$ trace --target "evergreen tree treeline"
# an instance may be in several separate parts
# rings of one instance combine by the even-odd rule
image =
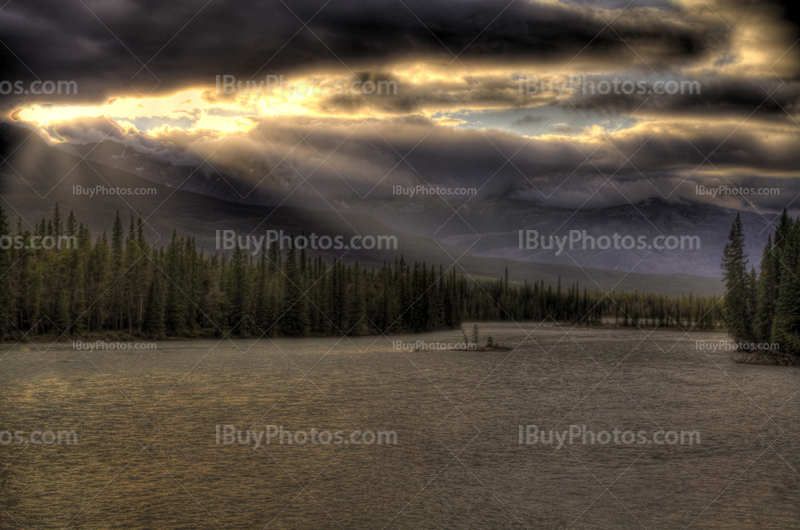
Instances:
[[[0,247],[0,340],[18,340],[21,336],[60,335],[76,338],[95,333],[112,334],[117,333],[150,338],[230,336],[239,337],[291,337],[421,332],[460,327],[463,320],[553,320],[590,324],[614,322],[623,326],[685,326],[714,330],[723,318],[715,297],[667,297],[653,294],[615,293],[613,300],[601,291],[583,289],[577,284],[562,288],[560,280],[555,289],[542,281],[509,287],[507,271],[500,279],[476,282],[443,268],[396,258],[394,263],[370,268],[313,258],[303,250],[269,248],[266,255],[254,257],[237,248],[231,255],[203,254],[192,238],[183,238],[173,231],[168,245],[154,249],[144,237],[143,220],[130,217],[127,232],[118,212],[112,226],[110,240],[105,232],[97,238],[70,213],[64,226],[57,204],[51,219],[40,223],[34,231],[24,230],[20,219],[14,232],[0,208],[0,238],[61,235],[76,238],[70,248],[34,249]]]
[[[771,344],[783,353],[800,357],[800,219],[793,221],[784,209],[774,236],[769,236],[762,255],[759,274],[753,268],[748,271],[748,257],[744,251],[744,235],[740,215],[735,218],[723,256],[722,266],[725,272],[726,293],[723,300],[725,325],[728,333],[736,340],[752,344]]]

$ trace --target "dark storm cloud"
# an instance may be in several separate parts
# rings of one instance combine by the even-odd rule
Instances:
[[[756,118],[767,114],[772,119],[790,120],[789,114],[796,116],[800,111],[800,80],[763,78],[759,79],[709,76],[701,79],[673,79],[664,77],[663,81],[696,82],[696,93],[689,93],[688,84],[683,93],[661,94],[586,93],[578,97],[558,101],[553,104],[568,110],[572,109],[587,110],[612,114],[630,114],[667,117],[672,116],[738,116],[742,118],[752,115]],[[650,76],[648,85],[661,80]]]
[[[208,156],[211,166],[244,184],[263,181],[278,202],[290,196],[288,204],[324,206],[322,196],[334,204],[351,204],[361,198],[392,198],[391,187],[425,185],[481,188],[480,196],[497,195],[538,202],[555,193],[548,203],[578,207],[609,178],[613,179],[593,198],[592,206],[669,194],[694,200],[741,201],[742,197],[696,197],[695,184],[757,186],[753,183],[787,190],[784,194],[752,198],[753,202],[769,208],[781,202],[796,185],[796,154],[800,147],[796,133],[776,128],[766,131],[759,125],[707,124],[703,126],[654,124],[626,131],[610,139],[554,137],[526,139],[503,131],[445,128],[424,117],[403,117],[371,121],[299,117],[257,118],[255,130],[225,136],[209,131],[173,131],[151,138],[101,119],[75,121],[54,131],[69,142],[97,142],[110,132],[109,138],[173,164],[195,165]]]
[[[730,180],[736,178],[730,170],[752,168],[749,174],[790,173],[796,170],[797,135],[786,131],[773,131],[766,137],[762,128],[743,125],[734,131],[731,125],[694,128],[688,126],[636,129],[604,144],[600,138],[577,141],[564,137],[526,139],[506,132],[436,127],[433,121],[420,118],[400,118],[367,124],[357,122],[305,119],[299,118],[289,122],[278,118],[262,120],[257,133],[250,133],[249,138],[258,141],[262,136],[283,153],[295,149],[290,159],[296,170],[305,177],[313,172],[312,182],[341,194],[343,177],[361,196],[383,179],[376,189],[377,194],[388,194],[392,185],[432,184],[446,186],[485,187],[481,193],[501,195],[527,188],[538,179],[561,181],[568,177],[576,183],[613,176],[620,180],[642,180],[642,173],[654,182],[672,179],[684,180],[694,171],[695,178],[722,170]]]
[[[735,125],[648,127],[630,131],[605,143],[600,139],[578,141],[564,137],[525,139],[507,132],[438,127],[430,120],[415,117],[376,121],[370,124],[347,120],[292,119],[290,123],[280,118],[261,119],[258,131],[249,133],[248,141],[267,141],[282,154],[294,150],[287,159],[292,167],[291,191],[305,176],[316,190],[303,185],[296,200],[314,200],[317,192],[348,205],[369,193],[368,198],[391,198],[391,186],[429,185],[448,187],[479,187],[479,198],[494,195],[537,201],[577,208],[610,177],[611,181],[593,200],[595,206],[666,196],[749,206],[738,196],[717,197],[697,196],[696,184],[763,187],[780,187],[783,194],[749,197],[754,204],[773,209],[797,187],[795,154],[800,147],[796,133],[776,130],[766,133],[761,127],[744,124],[734,131]]]
[[[208,115],[240,116],[258,125],[232,133],[192,127],[202,112],[127,117],[120,125],[104,118],[80,118],[48,128],[51,137],[79,143],[115,140],[171,164],[192,166],[206,158],[230,179],[267,183],[273,196],[301,205],[349,204],[363,196],[391,198],[390,186],[425,184],[482,188],[481,194],[539,201],[550,194],[564,206],[579,206],[596,190],[603,187],[590,206],[670,194],[691,198],[694,178],[733,183],[743,179],[796,179],[796,154],[800,148],[796,124],[800,91],[789,34],[773,8],[737,0],[694,2],[598,0],[567,2],[420,0],[361,2],[347,0],[243,1],[233,7],[218,0],[171,3],[140,0],[54,2],[13,0],[0,11],[0,79],[77,80],[80,94],[39,99],[66,105],[131,95],[148,93],[160,82],[152,95],[171,95],[187,87],[213,87],[217,74],[260,80],[267,75],[348,77],[402,83],[394,95],[322,95],[306,100],[309,118],[296,115],[260,116],[257,108],[209,109]],[[517,76],[558,72],[563,67],[563,75],[591,73],[649,81],[683,79],[699,81],[701,92],[677,94],[586,94],[568,99],[520,92]],[[519,126],[554,119],[547,136],[528,138],[492,128],[506,126],[474,116],[470,129],[436,125],[458,123],[460,110],[515,110],[509,123]],[[588,128],[583,120],[555,119],[543,105],[593,117]],[[236,106],[236,97],[215,95],[212,88],[201,99]],[[341,115],[382,115],[369,121],[341,119]],[[757,198],[760,205],[778,204],[779,198]],[[633,116],[622,124],[615,132],[614,117]],[[743,27],[750,42],[744,44],[735,32]],[[764,60],[777,61],[770,73]],[[155,130],[162,123],[177,127]],[[131,123],[149,135],[126,127]]]
[[[451,52],[464,61],[495,63],[568,61],[589,45],[581,54],[582,61],[641,63],[629,44],[651,65],[665,65],[675,61],[692,62],[724,43],[731,31],[721,23],[686,23],[677,7],[628,7],[604,30],[606,23],[589,5],[558,3],[432,0],[358,2],[349,0],[287,2],[273,1],[238,2],[234,5],[216,1],[169,2],[141,0],[66,2],[35,0],[12,0],[0,13],[0,29],[4,79],[51,79],[79,81],[79,100],[95,100],[127,94],[148,93],[161,81],[155,93],[170,93],[187,86],[212,85],[217,74],[232,74],[244,79],[254,75],[281,74],[313,68],[344,70],[377,69],[388,61],[407,58],[441,62],[442,68],[453,59]],[[76,101],[75,96],[52,97],[50,101]]]

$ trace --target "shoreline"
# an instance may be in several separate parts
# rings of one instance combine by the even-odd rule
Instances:
[[[226,337],[212,334],[199,334],[195,336],[183,337],[167,337],[155,338],[119,332],[113,333],[99,333],[86,336],[70,337],[41,335],[25,338],[0,341],[0,345],[33,344],[45,345],[79,343],[91,344],[103,342],[108,343],[132,343],[159,342],[170,343],[215,340],[220,340]],[[545,324],[546,328],[560,328],[582,330],[631,331],[645,331],[649,332],[664,331],[669,331],[691,333],[714,333],[725,334],[725,330],[683,330],[679,328],[659,326],[633,326],[599,325],[595,324],[575,326],[572,322],[532,321],[520,321],[519,324],[530,324],[534,323]],[[467,330],[467,324],[515,324],[510,321],[498,320],[466,323],[461,327],[418,332],[410,332],[386,333],[386,337],[399,336],[420,336],[425,334]],[[227,337],[231,340],[287,339],[292,340],[337,338],[341,335],[309,336],[294,337],[284,336],[272,337],[252,335],[246,336]],[[347,335],[351,338],[366,337],[378,337],[382,335],[369,333],[360,335]]]

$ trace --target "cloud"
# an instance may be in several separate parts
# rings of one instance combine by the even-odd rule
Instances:
[[[691,185],[698,182],[787,182],[797,178],[800,108],[799,47],[791,48],[797,33],[775,5],[738,0],[620,2],[616,0],[562,1],[419,0],[360,2],[353,0],[245,1],[233,9],[221,3],[157,2],[153,0],[62,2],[32,0],[10,3],[0,11],[4,80],[77,80],[78,95],[0,95],[2,109],[40,104],[20,114],[40,116],[44,134],[78,144],[114,140],[172,166],[199,166],[198,179],[219,174],[246,187],[258,184],[266,192],[251,199],[324,207],[365,197],[391,199],[391,186],[425,184],[481,188],[480,197],[503,195],[526,201],[553,201],[578,206],[669,195],[691,199]],[[217,94],[215,84],[222,74],[262,82],[270,74],[293,82],[397,83],[397,94],[327,93],[270,95]],[[521,82],[533,75],[540,79],[630,80],[652,86],[659,81],[697,81],[700,91],[674,94],[521,92]],[[751,204],[773,208],[780,200],[761,196]],[[739,196],[713,199],[721,204],[748,205]]]
[[[675,116],[685,117],[702,115],[708,117],[728,116],[743,119],[752,115],[757,119],[765,115],[772,119],[790,120],[800,114],[800,80],[778,79],[768,76],[750,79],[746,78],[710,76],[698,79],[661,79],[651,75],[642,87],[652,92],[639,93],[639,88],[633,94],[615,93],[599,94],[595,86],[594,93],[585,92],[567,100],[557,100],[552,105],[568,110],[574,109],[606,113],[614,115],[634,113],[638,116],[669,118]],[[652,93],[654,82],[674,82],[673,86],[661,85],[662,92],[668,88],[676,93]],[[640,82],[641,78],[633,78],[633,82]],[[594,79],[593,83],[599,83],[601,79]]]
[[[362,199],[392,199],[392,186],[432,185],[446,187],[472,187],[480,189],[478,201],[493,195],[566,206],[596,206],[666,196],[749,206],[741,197],[697,197],[693,185],[746,185],[763,180],[763,187],[777,186],[786,192],[776,196],[754,197],[752,203],[772,208],[787,197],[797,179],[796,153],[800,147],[800,137],[796,129],[773,126],[766,132],[763,123],[706,122],[644,123],[610,134],[590,130],[577,137],[549,134],[529,139],[501,130],[458,129],[442,125],[436,120],[415,116],[368,120],[273,116],[254,119],[252,128],[232,135],[207,130],[187,131],[166,129],[146,135],[107,120],[75,120],[51,127],[51,134],[75,143],[96,142],[105,136],[172,165],[199,166],[208,158],[205,170],[197,176],[220,174],[248,191],[258,184],[261,193],[251,196],[252,201],[282,201],[289,198],[288,204],[330,208],[335,202],[351,204]]]
[[[192,87],[213,85],[216,75],[233,74],[246,80],[255,75],[301,73],[311,71],[378,71],[381,65],[403,62],[439,64],[444,69],[457,54],[460,62],[477,68],[498,63],[525,65],[564,62],[640,65],[642,60],[654,66],[697,61],[724,44],[731,32],[720,20],[686,21],[682,5],[631,6],[619,13],[607,29],[603,16],[612,14],[586,5],[551,2],[498,2],[479,0],[409,0],[402,2],[379,0],[373,2],[304,0],[289,5],[279,1],[245,1],[233,9],[223,3],[171,2],[167,5],[154,0],[128,0],[111,4],[97,0],[76,3],[31,0],[9,4],[0,13],[0,31],[13,56],[3,51],[7,79],[75,79],[81,88],[76,99],[96,102],[115,96],[155,93],[172,93]],[[30,96],[28,100],[48,100],[44,97]]]

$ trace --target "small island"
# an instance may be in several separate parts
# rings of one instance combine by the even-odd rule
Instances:
[[[466,334],[462,330],[463,344],[452,349],[454,351],[478,351],[482,352],[495,351],[512,351],[513,348],[509,347],[502,343],[497,343],[490,334],[488,337],[484,345],[480,346],[479,326],[475,324],[472,330],[472,335],[469,339]]]

